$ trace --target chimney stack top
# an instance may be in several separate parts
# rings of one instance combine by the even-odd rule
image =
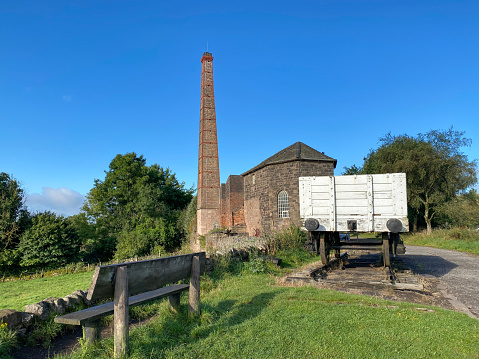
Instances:
[[[213,60],[212,53],[208,52],[204,52],[203,57],[202,55],[201,61],[203,64],[203,61],[211,61]]]

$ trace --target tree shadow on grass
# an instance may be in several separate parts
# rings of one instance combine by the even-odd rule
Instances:
[[[279,291],[273,291],[265,293],[259,294],[251,298],[251,300],[245,303],[238,304],[238,300],[234,299],[224,300],[215,305],[211,305],[207,303],[201,303],[202,314],[201,317],[193,320],[188,319],[187,309],[183,306],[178,316],[173,315],[168,319],[164,321],[159,330],[146,331],[139,335],[135,341],[132,346],[136,347],[135,351],[139,350],[143,353],[150,352],[158,353],[164,350],[169,350],[205,339],[211,334],[223,331],[230,331],[234,327],[239,325],[260,315],[263,310],[267,307]]]
[[[205,304],[203,308],[204,313],[212,313],[215,322],[207,326],[201,331],[202,335],[201,336],[207,335],[212,332],[220,328],[229,328],[238,325],[259,315],[270,303],[279,291],[270,291],[272,292],[263,293],[255,296],[248,302],[235,306],[236,300],[226,300],[219,303],[215,307]]]
[[[272,300],[280,291],[272,291],[259,294],[251,298],[248,302],[239,304],[237,300],[233,299],[221,301],[217,305],[213,306],[206,303],[202,306],[202,313],[201,324],[192,327],[190,331],[189,336],[191,341],[206,339],[211,334],[226,331],[230,331],[235,327],[260,315],[263,310],[268,306]]]

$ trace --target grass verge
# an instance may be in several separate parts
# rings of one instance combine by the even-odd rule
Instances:
[[[436,248],[453,250],[475,254],[479,255],[479,231],[477,231],[465,228],[453,228],[449,229],[440,229],[434,230],[429,236],[425,233],[414,233],[402,234],[401,237],[406,245],[412,245],[433,247]]]
[[[436,308],[418,308],[417,304],[391,302],[365,296],[353,295],[310,287],[276,287],[274,277],[266,274],[248,274],[243,271],[242,275],[231,275],[202,291],[202,313],[199,319],[189,319],[187,313],[187,296],[182,297],[182,309],[177,316],[169,314],[166,301],[157,306],[157,316],[151,321],[130,331],[130,358],[267,358],[276,357],[299,358],[427,358],[432,357],[479,358],[479,322],[463,314]],[[113,353],[113,337],[92,346],[83,346],[69,358],[110,358]]]
[[[41,278],[25,281],[23,280],[0,283],[0,309],[11,309],[23,311],[25,306],[31,304],[35,303],[49,297],[63,297],[79,289],[83,290],[88,288],[91,282],[93,271],[83,272],[63,275],[55,277]]]

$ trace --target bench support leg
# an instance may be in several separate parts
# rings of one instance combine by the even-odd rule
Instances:
[[[181,293],[177,293],[169,296],[169,308],[171,312],[176,314],[179,312],[180,304],[180,297]]]
[[[198,316],[200,313],[200,263],[199,256],[193,256],[192,261],[191,278],[190,282],[189,297],[189,316]]]
[[[119,266],[116,270],[114,294],[114,354],[115,358],[126,358],[128,354],[129,327],[128,308],[128,297],[129,299],[128,287],[127,266]]]
[[[102,321],[98,320],[96,321],[86,322],[83,327],[83,337],[86,343],[90,344],[94,343],[97,339],[100,339],[101,326],[101,322]]]

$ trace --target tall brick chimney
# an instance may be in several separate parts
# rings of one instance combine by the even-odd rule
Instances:
[[[197,193],[198,198],[197,211],[197,231],[199,235],[204,235],[219,225],[220,217],[220,181],[217,136],[216,118],[213,79],[213,58],[211,53],[205,52],[201,59],[202,66],[201,81],[200,127],[199,132],[198,182]]]

